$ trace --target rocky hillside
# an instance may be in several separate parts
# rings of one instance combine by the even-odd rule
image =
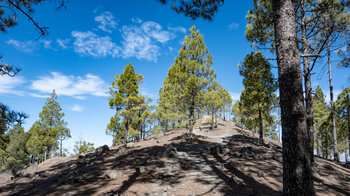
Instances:
[[[250,132],[241,129],[230,122],[219,120],[219,127],[213,131],[206,128],[204,117],[196,121],[194,132],[195,138],[189,139],[186,130],[174,130],[166,134],[162,133],[154,136],[150,136],[142,141],[130,143],[127,147],[122,146],[112,147],[102,146],[94,152],[82,156],[70,158],[52,158],[38,165],[28,168],[22,172],[21,177],[12,180],[8,177],[2,177],[0,184],[0,195],[281,195],[282,185],[282,153],[281,144],[266,138],[263,146],[258,145],[257,136],[253,136]],[[315,187],[318,195],[350,195],[350,169],[342,165],[316,157],[314,167]]]

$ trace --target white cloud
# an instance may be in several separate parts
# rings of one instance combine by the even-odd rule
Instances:
[[[236,29],[240,26],[239,25],[238,23],[232,23],[228,25],[229,29],[232,30]]]
[[[106,56],[127,58],[134,57],[141,60],[156,61],[159,55],[160,57],[160,48],[166,44],[166,43],[175,38],[178,32],[185,33],[186,29],[182,27],[169,27],[165,30],[160,24],[152,21],[143,21],[137,18],[132,18],[132,24],[123,26],[120,30],[122,40],[120,44],[113,42],[110,36],[99,36],[97,32],[88,31],[84,32],[78,31],[72,31],[73,43],[73,47],[75,52],[83,56],[104,57],[108,57]],[[109,12],[103,12],[103,14],[95,18],[95,20],[101,23],[100,29],[110,32],[107,26],[111,27],[109,18],[114,20],[113,15]],[[58,38],[57,43],[64,49],[68,48],[68,44],[69,40],[59,40]],[[111,26],[115,29],[116,24]]]
[[[59,46],[63,49],[67,49],[68,47],[68,45],[70,41],[70,39],[57,39],[56,41]]]
[[[75,104],[71,109],[71,111],[79,112],[83,111],[83,108],[79,105]]]
[[[53,49],[51,45],[51,40],[41,40],[38,42],[42,43],[45,49]]]
[[[47,93],[45,94],[51,93],[54,88],[58,95],[70,96],[79,99],[85,99],[86,95],[99,96],[107,96],[108,89],[106,84],[102,79],[95,75],[89,74],[85,75],[85,77],[77,76],[78,77],[72,76],[67,76],[57,72],[52,72],[51,75],[38,77],[40,78],[32,82],[31,89],[38,91],[41,93]],[[45,95],[41,95],[35,94],[36,97],[43,96]]]
[[[231,95],[233,102],[237,102],[235,101],[240,100],[240,97],[241,93],[229,92],[230,96]]]
[[[19,76],[12,77],[5,75],[4,76],[0,76],[0,94],[5,95],[3,94],[8,94],[23,95],[23,92],[19,91],[15,89],[17,86],[22,84],[26,82],[25,81],[22,77],[17,77]]]
[[[32,53],[36,48],[37,50],[37,43],[32,41],[20,41],[11,39],[6,42],[8,45],[12,45],[13,46],[17,49],[23,52],[28,53]]]
[[[177,32],[186,33],[186,28],[178,26],[179,27],[168,27],[169,31]]]
[[[132,18],[132,20],[131,18],[132,22],[137,23],[142,23],[142,20],[138,18]]]
[[[176,35],[174,35],[168,31],[163,31],[161,25],[155,22],[151,21],[147,21],[143,23],[142,23],[141,27],[144,33],[148,35],[150,37],[154,39],[159,42],[164,43],[168,41],[173,37]]]
[[[119,49],[116,45],[116,44],[112,42],[110,37],[108,36],[101,37],[90,31],[84,32],[74,31],[73,30],[72,35],[75,39],[74,44],[74,51],[84,56],[103,57],[110,56],[114,57],[119,53]]]
[[[116,27],[117,25],[117,21],[116,23],[115,18],[111,12],[105,11],[100,15],[95,17],[94,20],[99,23],[98,28],[103,31],[110,33],[112,33],[112,29],[113,31]]]
[[[123,47],[122,57],[126,58],[131,57],[135,57],[138,59],[143,59],[151,61],[157,61],[157,58],[160,54],[160,46],[158,46],[158,42],[164,44],[176,36],[174,32],[170,31],[163,30],[161,25],[155,22],[151,21],[147,21],[143,22],[141,21],[133,22],[138,25],[123,26],[121,30],[123,39],[122,43]]]

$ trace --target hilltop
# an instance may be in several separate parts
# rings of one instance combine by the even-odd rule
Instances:
[[[32,166],[24,170],[18,178],[11,180],[7,177],[1,178],[0,195],[149,195],[282,195],[282,148],[279,142],[264,137],[266,145],[258,145],[258,135],[254,135],[250,132],[242,129],[233,123],[219,119],[217,128],[213,131],[207,129],[206,117],[202,117],[195,122],[194,137],[190,139],[185,128],[149,136],[141,141],[128,143],[127,147],[122,145],[109,147],[103,146],[95,151],[79,157],[65,158],[60,157],[52,158],[38,165]],[[314,182],[317,195],[350,195],[350,169],[343,164],[315,157],[316,162],[313,166],[315,180]]]

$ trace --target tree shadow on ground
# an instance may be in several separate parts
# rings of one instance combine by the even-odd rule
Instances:
[[[190,180],[197,183],[204,187],[207,185],[208,189],[202,191],[202,195],[213,193],[214,191],[223,195],[281,195],[281,191],[277,191],[263,183],[251,174],[230,166],[229,162],[233,160],[243,163],[247,160],[257,170],[263,171],[265,175],[281,180],[282,178],[281,157],[274,160],[271,158],[273,152],[280,153],[280,146],[256,146],[250,151],[255,154],[264,154],[263,158],[258,160],[241,158],[235,158],[231,156],[222,154],[211,154],[210,148],[216,146],[223,146],[230,149],[230,151],[237,151],[245,145],[255,146],[258,142],[255,138],[244,136],[235,135],[225,139],[228,143],[224,145],[217,143],[212,143],[204,140],[200,137],[195,137],[189,141],[183,136],[171,139],[172,143],[161,146],[155,146],[140,148],[120,147],[116,149],[112,149],[103,154],[91,153],[77,159],[55,165],[44,172],[36,173],[39,177],[33,178],[28,182],[20,182],[20,179],[0,188],[0,192],[9,192],[9,195],[42,195],[72,193],[76,195],[95,195],[102,192],[106,194],[121,194],[129,192],[130,187],[137,184],[150,183],[154,183],[160,186],[165,185],[177,186],[189,178],[188,174],[196,173],[199,174]],[[123,172],[123,179],[119,179],[113,180],[105,178],[104,173],[107,170],[117,170]],[[326,184],[326,186],[333,189],[339,193],[346,194],[341,188]],[[281,190],[282,188],[279,184],[274,185]],[[176,152],[171,151],[175,146]],[[108,190],[104,187],[111,187]],[[151,195],[153,193],[144,193]],[[342,185],[346,186],[346,182]]]

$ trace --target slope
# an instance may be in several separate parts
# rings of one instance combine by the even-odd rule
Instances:
[[[213,131],[206,128],[206,116],[196,120],[193,138],[189,138],[186,130],[181,129],[150,136],[138,142],[129,143],[127,147],[119,146],[108,148],[107,146],[98,148],[95,152],[82,156],[70,158],[52,158],[39,165],[29,168],[22,172],[22,176],[11,181],[3,178],[0,187],[0,195],[281,195],[282,185],[282,155],[281,144],[265,137],[266,144],[262,146],[258,145],[258,138],[249,132],[238,127],[233,123],[219,119],[217,128]],[[316,157],[316,162],[314,166],[315,187],[318,195],[350,195],[350,169],[342,165]]]

